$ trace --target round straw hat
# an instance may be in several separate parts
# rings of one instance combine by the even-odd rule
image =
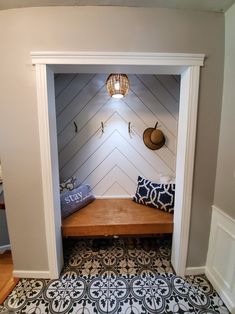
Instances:
[[[158,129],[157,128],[157,122],[155,128],[148,128],[144,131],[143,136],[143,140],[145,144],[149,149],[154,150],[160,149],[165,143],[165,137],[162,131]]]

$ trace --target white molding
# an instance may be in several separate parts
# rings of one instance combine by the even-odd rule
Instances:
[[[11,245],[10,244],[6,245],[0,246],[0,254],[3,254],[5,251],[10,250],[11,250]]]
[[[212,285],[213,287],[219,295],[231,313],[231,314],[235,314],[235,303],[225,291],[223,287],[212,273],[208,267],[206,267],[205,270],[205,274],[208,279]]]
[[[212,205],[212,210],[215,212],[219,213],[221,215],[231,223],[235,225],[235,220],[234,218],[230,216],[221,209],[218,207],[214,205]]]
[[[47,70],[46,65],[37,64],[36,67],[37,96],[38,110],[39,134],[40,144],[41,166],[42,175],[43,197],[44,207],[45,225],[46,231],[47,249],[50,277],[51,279],[58,278],[61,270],[60,263],[58,256],[60,253],[57,249],[56,241],[57,237],[56,235],[57,231],[56,229],[54,207],[53,181],[52,162],[50,137],[50,133],[49,116],[48,109],[47,74]]]
[[[20,278],[25,278],[42,279],[50,279],[51,277],[50,272],[48,271],[36,271],[18,270],[14,270],[13,273],[13,277]]]
[[[189,232],[191,208],[191,199],[193,178],[196,132],[197,116],[198,98],[199,80],[200,68],[195,66],[193,67],[189,67],[181,76],[180,113],[179,111],[178,134],[176,169],[176,191],[174,217],[174,225],[173,242],[171,262],[177,274],[181,276],[185,276],[189,236]]]
[[[199,267],[187,267],[185,273],[185,275],[195,275],[193,276],[198,275],[205,274],[205,266],[201,266]]]
[[[206,264],[206,275],[224,302],[228,308],[232,312],[230,313],[235,313],[235,267],[234,269],[235,261],[235,220],[220,209],[213,205],[212,208],[212,214],[210,234],[208,252]]]
[[[95,65],[99,64],[106,65],[112,64],[113,65],[143,65],[184,66],[202,66],[204,62],[205,54],[196,54],[174,53],[147,53],[129,52],[125,53],[121,52],[67,52],[40,51],[42,52],[31,52],[32,62],[34,64],[66,64],[64,65],[73,64],[80,64]]]
[[[190,214],[191,210],[191,196],[193,176],[194,157],[197,114],[197,108],[199,81],[199,74],[200,68],[203,64],[204,54],[135,53],[89,52],[31,52],[32,59],[32,63],[36,64],[37,87],[38,101],[38,112],[41,156],[45,218],[47,245],[50,274],[53,278],[58,276],[60,266],[58,247],[57,243],[62,242],[60,231],[56,226],[56,219],[53,206],[57,196],[54,193],[52,184],[53,182],[53,172],[52,161],[59,159],[51,147],[51,143],[53,139],[50,134],[50,122],[48,116],[48,108],[50,104],[47,93],[47,78],[46,74],[47,65],[54,65],[53,70],[56,69],[56,65],[109,65],[113,66],[118,65],[151,65],[152,67],[160,65],[169,69],[177,67],[184,70],[181,76],[181,88],[178,137],[177,153],[178,155],[176,169],[176,205],[174,217],[174,229],[172,251],[172,263],[177,274],[183,276],[185,275],[188,246]]]

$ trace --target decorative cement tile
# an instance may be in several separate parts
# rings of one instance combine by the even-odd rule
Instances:
[[[20,281],[4,303],[0,308],[0,313],[53,314],[117,314],[153,314],[157,313],[168,314],[187,314],[191,313],[202,314],[210,314],[214,313],[228,314],[229,312],[205,276],[191,276],[184,278],[176,276],[170,262],[171,256],[171,236],[162,237],[140,238],[106,239],[68,239],[64,241],[64,255],[65,265],[59,280],[40,280],[24,279]]]

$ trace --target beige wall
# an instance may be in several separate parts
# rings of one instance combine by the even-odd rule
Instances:
[[[235,141],[234,137],[235,133],[235,42],[234,38],[235,28],[235,4],[225,13],[225,59],[224,80],[223,99],[220,134],[218,158],[216,178],[216,182],[214,200],[214,204],[221,209],[234,218],[235,218]]]
[[[45,228],[42,193],[36,99],[35,78],[35,71],[31,64],[30,51],[53,51],[57,50],[64,51],[122,51],[205,53],[208,58],[201,72],[201,84],[199,102],[197,144],[191,226],[188,262],[188,266],[199,266],[205,264],[214,187],[218,137],[218,129],[220,118],[223,72],[224,34],[224,19],[223,14],[162,9],[89,7],[55,7],[49,8],[15,9],[0,12],[0,36],[1,40],[0,59],[0,111],[1,120],[0,131],[0,155],[2,159],[5,177],[4,181],[10,233],[15,269],[20,270],[48,270],[48,264],[46,250]]]

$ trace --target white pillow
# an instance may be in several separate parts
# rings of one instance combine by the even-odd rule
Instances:
[[[165,175],[161,175],[159,179],[160,183],[164,184],[169,183],[175,183],[175,178],[171,176]]]

